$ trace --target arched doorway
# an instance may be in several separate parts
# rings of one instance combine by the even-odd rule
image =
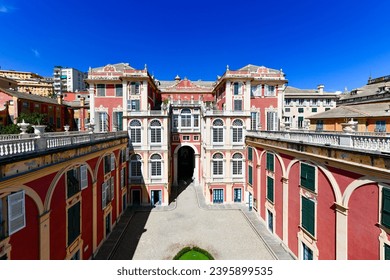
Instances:
[[[179,182],[183,180],[188,182],[192,180],[194,176],[195,160],[195,153],[193,149],[189,146],[183,146],[178,150],[177,161],[177,178]]]

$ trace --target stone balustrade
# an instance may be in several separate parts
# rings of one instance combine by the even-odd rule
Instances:
[[[313,144],[328,146],[349,148],[352,149],[369,151],[390,152],[390,135],[367,135],[355,133],[351,134],[335,132],[319,132],[309,131],[305,132],[291,131],[248,131],[246,136],[252,137],[267,138],[277,140],[286,140],[294,142]]]
[[[117,131],[119,132],[97,133],[78,132],[66,133],[62,132],[56,133],[46,133],[37,139],[35,134],[13,135],[1,135],[0,140],[0,160],[17,156],[26,155],[39,152],[67,147],[74,147],[74,146],[86,143],[92,143],[100,141],[116,139],[129,136],[127,131]]]

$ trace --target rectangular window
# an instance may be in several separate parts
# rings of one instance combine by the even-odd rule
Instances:
[[[122,168],[120,172],[120,186],[122,189],[125,185],[125,176],[126,172],[125,168]]]
[[[121,84],[116,84],[115,87],[115,95],[118,97],[122,97],[123,95],[123,85]]]
[[[88,172],[87,165],[81,165],[80,168],[80,189],[82,190],[88,187]]]
[[[140,111],[140,100],[131,100],[128,102],[130,102],[128,106],[128,109],[132,111]]]
[[[384,246],[384,252],[385,250],[384,255],[384,259],[386,260],[390,260],[390,246],[386,244]]]
[[[258,114],[259,116],[258,112],[251,112],[251,130],[257,130],[258,126]]]
[[[291,111],[291,108],[285,108],[285,112],[288,113]]]
[[[380,121],[376,121],[375,132],[386,132],[386,122],[383,120],[378,120]]]
[[[151,176],[161,176],[162,174],[161,166],[161,162],[156,162],[152,161],[151,164]]]
[[[240,93],[241,84],[237,82],[233,84],[234,94],[235,95],[241,94]]]
[[[140,161],[131,161],[130,164],[130,172],[131,172],[130,176],[133,177],[140,177],[142,176],[141,163]]]
[[[312,108],[311,111],[312,112],[314,113],[317,112],[317,108]]]
[[[194,141],[199,141],[199,136],[195,136],[193,137]]]
[[[313,236],[315,236],[315,205],[314,201],[302,196],[301,199],[301,226]]]
[[[107,132],[108,130],[108,116],[106,112],[99,112],[98,115],[98,131],[101,132]]]
[[[314,166],[303,163],[301,163],[300,168],[300,186],[312,191],[315,192],[315,168]]]
[[[266,169],[270,171],[274,172],[274,154],[270,153],[267,153],[266,164]]]
[[[305,117],[299,116],[298,119],[298,128],[303,128],[304,118]]]
[[[191,127],[191,116],[190,114],[186,115],[187,114],[182,114],[181,117],[181,127]]]
[[[11,235],[16,232],[20,230],[26,226],[25,211],[25,191],[21,191],[8,195],[7,199],[8,209],[8,234]]]
[[[68,169],[66,178],[67,180],[67,198],[69,198],[73,196],[81,190],[80,185],[80,176],[78,167],[73,169],[69,170]]]
[[[265,94],[267,96],[274,96],[275,94],[275,86],[272,86],[268,85],[267,88],[267,90]]]
[[[234,111],[242,111],[242,100],[235,99],[234,102]]]
[[[323,128],[324,124],[323,120],[317,120],[316,123],[316,131],[323,131]]]
[[[107,95],[105,93],[105,84],[97,84],[97,96],[103,96]]]
[[[267,112],[267,130],[270,131],[276,131],[278,128],[278,121],[277,112]]]
[[[271,177],[267,176],[267,199],[271,202],[273,203],[274,201],[274,179]]]
[[[304,113],[304,108],[298,108],[298,113]]]
[[[233,127],[232,130],[232,142],[235,143],[239,143],[243,142],[243,131],[242,127]]]
[[[113,127],[118,131],[122,131],[123,129],[123,112],[113,112]]]
[[[312,250],[303,243],[302,244],[302,248],[303,254],[302,259],[305,260],[313,260],[313,254]]]
[[[109,192],[110,186],[111,186],[110,181],[106,181],[108,182],[104,182],[101,187],[102,193],[102,209],[103,209],[107,206],[109,199],[108,201],[109,196]]]
[[[106,174],[110,172],[111,170],[111,157],[112,156],[108,155],[104,157],[104,164],[103,166],[104,170],[104,174]]]
[[[187,136],[183,136],[183,141],[189,141],[190,140],[190,136],[186,135]]]
[[[138,82],[132,82],[130,88],[130,94],[136,94],[136,95],[140,94],[140,83]]]
[[[177,128],[178,126],[178,115],[173,115],[173,128]]]
[[[253,160],[253,152],[252,147],[248,147],[247,150],[248,156],[248,160],[251,161]]]
[[[390,228],[390,189],[388,188],[382,188],[382,203],[381,220],[381,224],[386,227],[389,228]]]
[[[213,130],[213,143],[223,143],[223,129],[221,126],[220,128],[214,127]]]
[[[250,164],[248,167],[248,182],[251,186],[253,184],[253,180],[252,167]]]
[[[78,202],[68,209],[68,246],[72,244],[80,234],[80,202]]]
[[[199,115],[195,115],[193,116],[194,126],[195,128],[199,127]]]

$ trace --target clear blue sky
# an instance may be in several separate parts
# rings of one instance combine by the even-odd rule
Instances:
[[[248,64],[261,65],[276,69],[283,69],[289,81],[289,85],[301,88],[314,88],[320,83],[325,84],[325,90],[331,91],[357,88],[365,84],[370,74],[374,77],[390,75],[390,0],[371,1],[315,0],[294,1],[290,0],[269,1],[259,0],[221,1],[204,0],[170,1],[143,1],[139,0],[87,1],[75,0],[54,1],[0,0],[0,68],[35,72],[44,76],[51,76],[54,65],[73,67],[83,71],[110,63],[129,62],[131,66],[142,69],[147,63],[149,72],[161,80],[171,80],[177,75],[194,80],[215,80],[217,75],[222,75],[228,65],[235,70]]]

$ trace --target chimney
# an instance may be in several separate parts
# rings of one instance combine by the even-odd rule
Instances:
[[[321,84],[317,86],[318,92],[319,94],[323,94],[324,85],[322,84]]]
[[[57,96],[57,103],[61,105],[62,103],[62,95],[61,94]]]

